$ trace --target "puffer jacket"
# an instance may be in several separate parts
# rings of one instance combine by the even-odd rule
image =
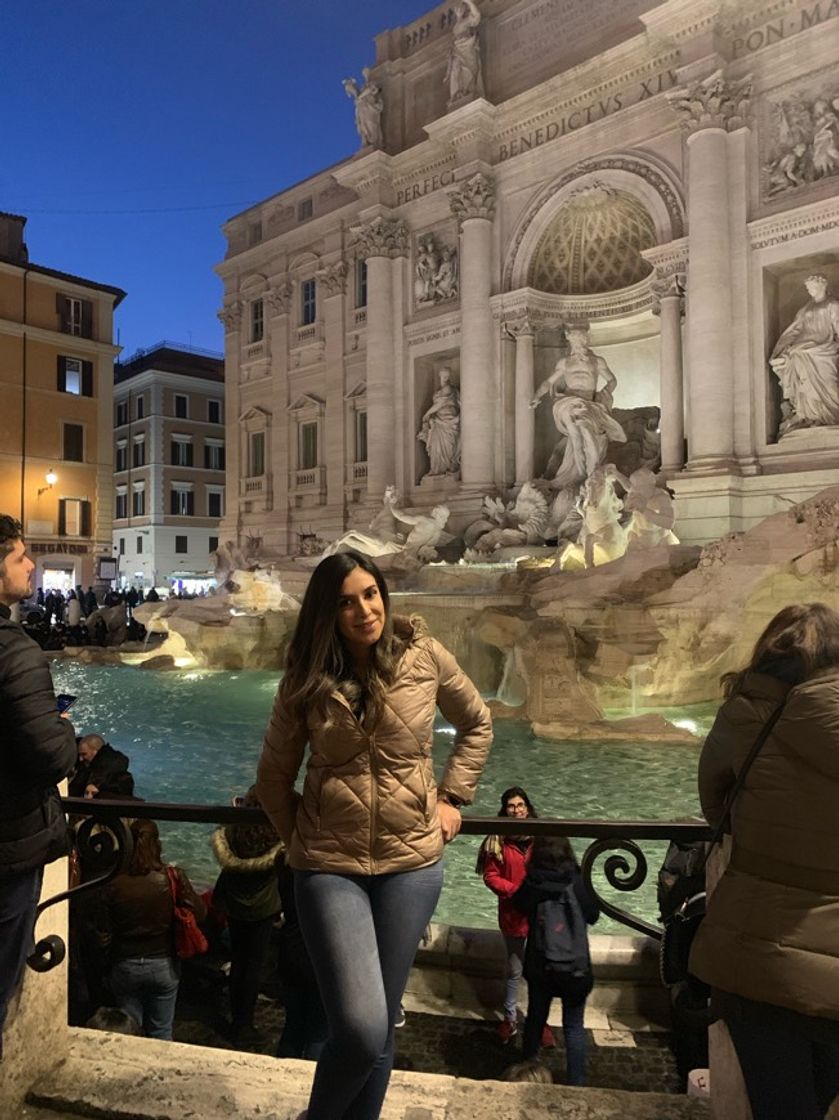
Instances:
[[[68,852],[67,822],[62,811],[56,784],[70,773],[76,761],[76,745],[72,724],[59,716],[48,663],[40,647],[11,619],[8,606],[0,605],[0,878],[35,869]]]
[[[508,838],[501,840],[501,860],[488,852],[483,867],[483,878],[486,886],[498,896],[498,913],[499,927],[504,935],[516,937],[528,937],[528,915],[515,907],[512,898],[525,881],[532,841],[528,842],[526,847],[522,847]]]
[[[765,721],[786,695],[786,708],[751,767],[732,811],[732,853],[729,865],[709,900],[707,915],[695,939],[689,965],[696,975],[721,991],[810,1015],[839,1019],[839,969],[837,965],[837,932],[839,928],[839,846],[836,829],[839,818],[839,670],[821,671],[793,688],[770,675],[749,672],[739,690],[723,704],[701,753],[698,782],[704,814],[712,826],[722,817],[724,799]]]
[[[213,904],[222,912],[234,920],[256,922],[277,915],[281,909],[281,902],[278,882],[279,864],[282,858],[283,847],[280,841],[258,854],[245,858],[238,855],[231,845],[227,828],[219,828],[212,835],[212,845],[213,853],[222,870],[216,882],[213,892]]]
[[[277,694],[257,770],[257,792],[260,802],[289,850],[288,862],[293,869],[368,875],[419,868],[439,860],[444,846],[436,811],[437,788],[432,761],[432,739],[436,705],[457,732],[439,787],[465,803],[471,802],[491,744],[492,729],[489,711],[472,683],[443,645],[428,634],[422,619],[394,617],[395,633],[407,642],[392,683],[385,693],[384,710],[373,728],[359,722],[345,697],[335,691],[329,699],[326,719],[311,710],[303,722],[290,717]],[[310,749],[302,797],[295,793],[294,786],[307,743]]]

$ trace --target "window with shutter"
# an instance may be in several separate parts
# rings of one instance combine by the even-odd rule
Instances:
[[[66,526],[67,522],[67,499],[59,499],[58,506],[58,535],[62,536],[66,535],[67,530]]]
[[[125,426],[128,422],[128,405],[126,401],[121,401],[116,404],[116,426]]]
[[[85,500],[80,502],[80,512],[81,516],[80,533],[82,537],[90,537],[91,533],[92,518],[91,513],[91,503]]]
[[[63,459],[67,461],[84,462],[84,431],[82,425],[63,423]]]
[[[94,395],[93,386],[93,363],[89,361],[82,361],[82,374],[81,391],[83,396],[91,397]]]
[[[133,456],[132,461],[133,467],[138,468],[145,465],[145,442],[143,438],[135,440],[133,447]]]

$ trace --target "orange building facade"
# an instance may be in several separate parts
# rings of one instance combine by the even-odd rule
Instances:
[[[0,212],[0,511],[21,520],[31,556],[36,563],[35,586],[66,588],[108,582],[113,561],[112,540],[113,504],[113,361],[119,349],[113,342],[113,311],[126,294],[120,289],[30,263],[23,237],[25,218]]]

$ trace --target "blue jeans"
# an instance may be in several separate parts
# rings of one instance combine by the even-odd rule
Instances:
[[[528,981],[528,1010],[523,1033],[523,1058],[528,1059],[535,1057],[539,1051],[542,1032],[547,1022],[553,997],[558,996],[562,1003],[562,1026],[565,1045],[568,1084],[580,1086],[586,1084],[586,1039],[584,1027],[584,1015],[586,1000],[592,986],[590,978],[568,977],[567,982],[561,988],[552,990],[544,984]]]
[[[772,1005],[743,1001],[742,1014],[724,1016],[742,1070],[754,1120],[823,1120],[839,1092],[839,1043],[829,1041],[824,1034],[825,1023],[816,1018],[790,1013]]]
[[[170,957],[137,957],[119,961],[112,967],[110,979],[112,989],[119,1008],[134,1017],[147,1037],[171,1041],[180,974],[180,964]]]
[[[393,1065],[393,1026],[418,944],[436,906],[444,878],[441,860],[430,866],[411,871],[369,876],[295,871],[295,896],[299,921],[323,999],[330,1033],[316,1068],[309,1104],[308,1120],[378,1120]]]
[[[519,985],[522,975],[526,941],[526,937],[521,937],[505,934],[504,938],[506,953],[506,982],[504,1006],[504,1018],[514,1023],[517,1023],[517,1012]]]
[[[27,957],[31,950],[35,915],[41,891],[43,868],[32,870],[0,878],[0,1058],[2,1058],[2,1033],[10,1003],[21,981]]]

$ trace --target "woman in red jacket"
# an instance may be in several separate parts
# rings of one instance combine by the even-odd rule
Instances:
[[[483,875],[484,882],[498,897],[499,926],[504,937],[506,953],[506,988],[503,1019],[498,1028],[498,1033],[505,1045],[516,1035],[518,1017],[517,1006],[519,983],[522,976],[525,948],[528,932],[528,918],[513,906],[512,897],[525,881],[532,842],[531,837],[490,835],[484,839],[479,852],[476,870]],[[525,790],[516,786],[503,791],[498,816],[521,819],[537,817],[537,813]],[[553,1045],[554,1038],[547,1026],[542,1039],[543,1045]]]

